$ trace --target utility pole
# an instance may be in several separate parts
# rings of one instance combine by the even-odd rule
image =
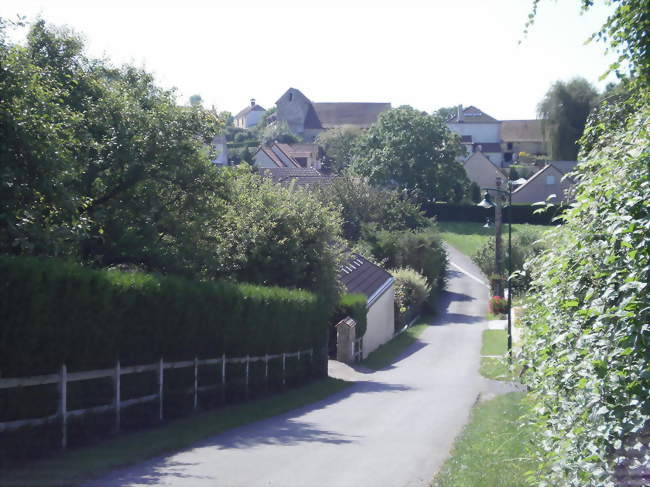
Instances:
[[[502,253],[502,218],[501,187],[502,181],[500,177],[496,177],[496,187],[497,193],[495,197],[495,272],[498,277],[496,294],[502,297],[503,293],[501,277],[502,273],[501,259]]]

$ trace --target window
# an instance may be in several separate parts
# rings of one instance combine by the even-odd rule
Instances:
[[[513,144],[512,142],[508,142],[507,144],[507,148],[508,150],[512,150],[513,148]]]
[[[554,175],[549,175],[547,176],[546,177],[546,185],[552,185],[556,184],[556,179]]]
[[[289,102],[291,102],[293,97],[293,93],[291,91],[289,94],[288,100],[289,98]]]

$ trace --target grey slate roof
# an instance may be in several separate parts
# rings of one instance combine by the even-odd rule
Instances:
[[[391,103],[312,103],[314,113],[309,112],[305,124],[305,128],[330,128],[342,125],[354,125],[366,128],[375,123],[379,115],[383,112],[391,109]],[[308,125],[315,125],[314,114],[321,126],[308,127]]]
[[[457,113],[451,115],[447,121],[447,123],[500,123],[500,122],[477,108],[473,106],[469,106],[463,109],[463,119],[464,120],[460,121]]]
[[[265,111],[265,109],[259,105],[255,104],[257,105],[252,106],[248,106],[235,115],[234,119],[240,118],[246,115],[252,111]]]
[[[549,164],[554,166],[557,169],[564,174],[571,172],[575,169],[578,163],[577,161],[550,161]]]
[[[506,142],[543,142],[542,124],[542,120],[504,120],[501,124],[501,139]]]
[[[354,253],[350,255],[341,268],[338,276],[341,283],[344,284],[349,293],[360,293],[365,295],[369,298],[386,284],[392,277],[390,273],[369,261],[359,254]]]

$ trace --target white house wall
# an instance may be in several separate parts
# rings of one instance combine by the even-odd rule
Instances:
[[[365,335],[363,337],[363,357],[365,357],[380,346],[390,340],[394,334],[394,285],[391,285],[372,305],[368,310],[367,315],[367,327]]]
[[[246,115],[246,127],[244,128],[249,128],[254,126],[260,123],[265,113],[265,111],[259,110],[253,110]]]
[[[461,135],[471,135],[473,143],[501,143],[500,132],[500,123],[447,123],[450,130]]]

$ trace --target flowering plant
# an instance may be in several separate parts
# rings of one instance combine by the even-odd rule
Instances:
[[[489,310],[494,314],[505,314],[507,311],[507,300],[500,296],[494,296],[490,299],[489,306]]]

